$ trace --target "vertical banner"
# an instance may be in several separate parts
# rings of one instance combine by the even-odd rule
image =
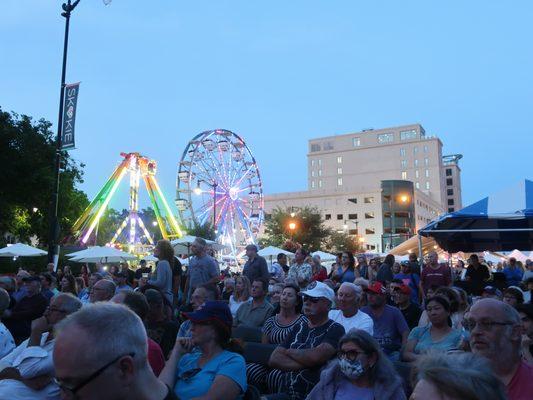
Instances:
[[[75,120],[79,88],[80,82],[72,84],[65,85],[65,101],[63,113],[63,124],[61,138],[61,149],[71,149],[75,147]]]

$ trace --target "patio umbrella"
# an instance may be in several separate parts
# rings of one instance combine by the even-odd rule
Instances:
[[[172,240],[171,244],[176,254],[190,254],[190,248],[192,244],[196,239],[197,237],[191,235],[187,235],[178,239]],[[204,239],[209,247],[216,251],[219,251],[227,248],[226,246],[218,243],[218,242],[206,239]]]
[[[47,254],[47,252],[37,248],[21,243],[15,243],[17,244],[9,245],[4,248],[0,249],[0,257],[23,257],[42,256]]]
[[[118,262],[138,259],[135,255],[116,249],[112,247],[102,246],[95,246],[84,250],[69,254],[70,260],[76,262],[85,262],[94,263],[98,262],[105,263],[109,263]]]

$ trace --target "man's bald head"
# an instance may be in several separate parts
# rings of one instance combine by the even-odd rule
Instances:
[[[114,296],[116,289],[116,285],[111,281],[106,279],[102,279],[94,284],[91,290],[90,297],[90,302],[93,303],[100,301],[109,301]]]

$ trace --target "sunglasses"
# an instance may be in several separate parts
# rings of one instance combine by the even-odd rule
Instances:
[[[304,294],[303,299],[304,302],[309,301],[312,303],[316,304],[321,299],[317,297],[312,297],[305,295]]]

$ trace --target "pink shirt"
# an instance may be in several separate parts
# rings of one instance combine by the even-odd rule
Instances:
[[[515,374],[507,386],[508,396],[509,400],[529,400],[533,398],[533,366],[523,361],[521,361],[520,365],[515,373]]]

